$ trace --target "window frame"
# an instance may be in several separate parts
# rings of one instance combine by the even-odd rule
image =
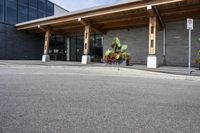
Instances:
[[[2,10],[0,12],[2,11],[2,17],[0,19],[0,23],[4,23],[5,21],[5,0],[2,0]]]
[[[47,17],[46,16],[46,11],[47,1],[45,0],[38,0],[38,12],[37,10],[38,13],[38,19],[41,18]],[[40,4],[41,6],[40,2],[43,1],[44,2],[43,5],[44,5],[43,9],[40,9]],[[41,17],[40,16],[39,14],[42,13],[45,15]]]
[[[5,7],[4,5],[5,10],[3,11],[5,11],[4,16],[4,22],[7,24],[11,24],[12,25],[17,23],[18,17],[18,12],[17,14],[18,10],[18,6],[17,8],[18,2],[17,0],[5,0]],[[9,5],[10,3],[10,5],[14,4],[16,5],[12,7],[11,5],[9,8],[8,4]],[[13,19],[14,17],[12,16],[15,16],[15,20]],[[11,9],[13,9],[13,13],[12,10]],[[14,3],[15,2],[17,3]],[[8,16],[10,17],[7,17]],[[10,22],[11,21],[13,22]]]
[[[0,23],[4,23],[6,24],[13,25],[17,23],[20,23],[28,21],[42,18],[55,15],[54,14],[54,3],[48,0],[0,0],[2,4],[2,8],[3,7],[0,12],[2,13],[1,17],[0,18]],[[40,1],[41,2],[43,2],[43,9],[39,8]]]
[[[32,20],[38,19],[38,0],[29,0],[28,3],[29,1],[28,5],[28,19],[29,21]],[[32,13],[31,10],[35,10],[34,13],[36,13],[35,16],[31,16]],[[36,4],[35,5],[31,5],[31,2],[30,1],[36,1]]]
[[[47,5],[46,5],[46,16],[53,16],[54,15],[54,3],[53,3],[47,0]],[[49,9],[52,9],[52,12],[49,12]],[[51,5],[51,6],[48,6]],[[50,7],[50,8],[47,8]],[[51,7],[51,6],[53,6]]]
[[[22,2],[21,4],[20,0],[18,0],[18,4],[17,4],[17,21],[18,23],[25,22],[29,20],[29,0],[23,0],[23,1],[26,1],[26,3],[24,3]],[[25,20],[20,21],[20,13],[22,13],[22,15],[26,15],[26,19]],[[23,10],[22,10],[22,12],[20,12],[20,6],[25,8],[26,7],[26,14],[23,14]],[[22,9],[23,9],[23,8]]]

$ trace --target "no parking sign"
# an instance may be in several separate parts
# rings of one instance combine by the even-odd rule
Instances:
[[[193,19],[189,18],[187,20],[187,29],[189,30],[193,30]]]

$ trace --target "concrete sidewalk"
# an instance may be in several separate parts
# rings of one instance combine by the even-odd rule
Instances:
[[[69,66],[73,66],[88,67],[86,66],[95,67],[117,67],[115,68],[119,67],[115,65],[110,65],[102,63],[93,63],[85,65],[83,65],[79,62],[73,62],[59,61],[55,61],[45,62],[45,63],[38,60],[33,60],[29,61],[25,60],[1,60],[0,62],[0,66],[27,66],[47,66],[55,67],[57,66],[62,67]],[[183,67],[167,66],[160,66],[159,68],[155,69],[150,69],[145,66],[147,65],[140,65],[124,66],[120,65],[120,67],[124,68],[140,70],[147,71],[163,73],[173,74],[178,75],[188,75],[188,69],[187,67]],[[200,70],[197,69],[199,68],[194,68],[194,67],[191,69],[192,71],[191,75],[194,76],[200,76]]]
[[[188,69],[187,67],[183,67],[169,66],[160,66],[159,68],[155,69],[150,69],[148,68],[144,65],[134,65],[132,66],[126,67],[129,68],[140,70],[150,71],[155,72],[166,73],[170,74],[183,75],[188,75]],[[191,75],[194,76],[200,76],[200,70],[198,68],[194,67],[192,67],[191,70]]]

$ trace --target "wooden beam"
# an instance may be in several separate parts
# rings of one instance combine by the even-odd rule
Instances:
[[[50,30],[48,30],[45,32],[45,36],[44,49],[44,55],[48,55],[49,47],[50,38],[51,34]]]
[[[84,37],[84,49],[83,47],[84,50],[83,51],[84,55],[89,55],[90,43],[90,25],[89,24],[85,26]]]
[[[153,7],[153,8],[157,18],[159,25],[159,27],[163,28],[161,29],[165,28],[165,24],[156,6]]]
[[[149,55],[155,55],[156,53],[156,30],[157,32],[156,27],[157,29],[156,24],[157,23],[156,20],[157,22],[156,18],[157,20],[156,16],[151,16],[149,19]]]
[[[147,27],[148,25],[148,23],[143,23],[136,25],[132,25],[128,26],[126,25],[115,27],[104,28],[108,31],[111,30],[118,30],[125,29],[129,30],[135,28]]]
[[[132,24],[134,21],[134,23],[138,21],[139,20],[144,19],[142,18],[147,18],[150,16],[146,15],[141,15],[143,16],[131,17],[133,16],[125,17],[125,19],[122,15],[120,19],[120,17],[118,18],[105,20],[103,21],[94,21],[98,24],[104,25],[111,24],[112,26],[113,23],[120,22],[124,22],[125,23],[129,21],[132,21]]]
[[[165,7],[161,6],[157,6],[158,9],[162,11],[159,13],[164,14],[175,13],[177,11],[188,11],[196,9],[199,9],[200,7],[200,1],[199,3],[190,5],[191,4],[186,5],[186,4],[179,6],[178,5],[178,9],[176,5],[176,7],[172,6]]]
[[[72,30],[58,30],[54,31],[54,33],[59,35],[66,34],[70,34],[75,33],[73,34],[78,33],[83,33],[84,31],[84,29],[74,29]]]
[[[73,26],[65,26],[61,27],[61,26],[53,28],[53,30],[57,30],[62,29],[62,30],[64,29],[68,30],[66,29],[73,29],[80,28],[81,29],[82,28],[83,30],[84,26],[80,25],[75,25]]]
[[[78,18],[78,21],[85,26],[91,25],[90,26],[91,28],[98,32],[103,33],[101,34],[106,34],[106,31],[103,30],[99,27],[101,26],[98,26],[84,19],[80,18]]]
[[[125,22],[127,23],[120,22],[122,23],[118,22],[107,25],[101,27],[104,29],[114,28],[127,27],[135,27],[135,26],[143,24],[144,26],[144,24],[148,25],[148,20],[150,19],[146,18],[145,21],[136,21],[138,22],[130,21]]]
[[[89,22],[81,18],[78,18],[78,21],[85,26],[89,25]]]
[[[45,28],[40,26],[41,25],[36,26],[39,27],[37,28],[43,31],[47,31],[46,30]]]
[[[184,15],[186,13],[190,13],[190,12],[198,14],[200,13],[200,4],[198,8],[188,9],[181,9],[181,8],[174,11],[172,10],[162,11],[161,15],[164,16],[170,16],[175,14],[175,15],[179,14],[178,15],[182,15],[180,14]],[[180,16],[176,16],[178,17]]]
[[[59,17],[46,19],[42,20],[36,20],[31,23],[30,22],[26,22],[22,24],[16,24],[17,31],[18,30],[28,29],[33,28],[38,26],[36,25],[42,25],[40,26],[46,25],[50,25],[62,23],[66,22],[75,21],[78,19],[76,18],[83,18],[85,19],[98,16],[108,15],[116,13],[124,12],[132,10],[139,10],[143,8],[146,8],[147,5],[149,5],[149,1],[138,1],[140,2],[135,2],[127,4],[118,5],[104,8],[100,9],[93,10],[84,12],[70,13],[68,15]],[[152,6],[169,4],[179,2],[186,1],[184,0],[161,0],[157,1],[158,0],[150,2]]]
[[[38,31],[42,32],[46,34],[47,30],[48,31],[51,33],[52,31],[52,27],[48,26],[44,26],[38,25],[36,30],[40,30]]]
[[[149,16],[152,17],[156,16],[158,23],[157,23],[159,27],[158,28],[162,30],[165,26],[164,22],[161,16],[160,15],[159,11],[158,10],[155,6],[153,8],[152,5],[148,5],[147,8],[148,13],[149,11]]]
[[[149,11],[149,15],[150,17],[155,16],[155,12],[153,10],[152,5],[148,5],[147,8],[148,13]]]

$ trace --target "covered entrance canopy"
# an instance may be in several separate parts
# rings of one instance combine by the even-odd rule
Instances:
[[[122,29],[126,29],[138,27],[149,26],[149,55],[156,55],[156,31],[161,30],[165,28],[165,23],[174,21],[185,20],[189,17],[200,19],[200,0],[133,0],[129,2],[113,4],[88,9],[69,13],[56,17],[50,17],[22,23],[16,25],[17,30],[27,30],[32,32],[41,33],[46,33],[45,45],[44,49],[47,51],[48,49],[48,39],[50,36],[50,34],[68,35],[76,33],[84,32],[84,55],[88,55],[89,45],[89,38],[90,32],[99,32],[105,34],[108,30]],[[83,63],[87,63],[88,57],[82,59]],[[48,55],[48,51],[43,53]]]

